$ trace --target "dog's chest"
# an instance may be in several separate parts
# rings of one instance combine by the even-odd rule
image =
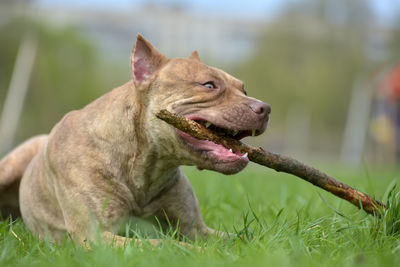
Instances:
[[[149,161],[144,164],[139,166],[135,164],[129,167],[128,176],[129,186],[134,196],[135,201],[139,207],[144,207],[150,203],[155,198],[166,188],[168,188],[171,184],[175,180],[178,169],[174,166],[170,166],[161,160],[155,161]]]

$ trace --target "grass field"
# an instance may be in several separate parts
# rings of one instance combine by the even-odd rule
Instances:
[[[11,223],[7,221],[0,222],[0,266],[219,266],[223,265],[236,266],[394,266],[400,266],[400,226],[389,220],[400,219],[400,210],[391,210],[397,213],[378,219],[359,211],[352,205],[295,177],[278,173],[253,165],[238,175],[230,176],[185,167],[185,172],[189,177],[199,199],[204,219],[209,226],[239,234],[228,239],[216,238],[206,241],[198,240],[191,243],[202,248],[200,251],[183,248],[173,241],[173,233],[163,237],[165,241],[160,247],[154,248],[147,245],[141,248],[132,247],[116,248],[105,245],[95,245],[92,250],[88,251],[76,246],[68,240],[59,245],[35,239],[24,226],[21,220]],[[366,170],[350,171],[339,168],[320,168],[344,182],[385,201],[391,183],[400,182],[400,178],[395,170]]]

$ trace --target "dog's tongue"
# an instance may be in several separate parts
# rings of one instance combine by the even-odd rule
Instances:
[[[223,146],[207,140],[201,140],[191,136],[181,131],[178,131],[180,136],[184,138],[187,142],[189,144],[198,150],[208,151],[212,153],[216,156],[222,159],[233,158],[247,158],[247,153],[246,155],[238,151],[234,152],[233,151],[228,149]]]

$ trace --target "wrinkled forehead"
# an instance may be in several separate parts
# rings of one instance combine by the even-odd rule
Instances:
[[[166,65],[161,72],[163,78],[178,80],[195,82],[204,83],[210,81],[215,81],[222,82],[230,86],[241,88],[243,87],[243,82],[239,80],[227,73],[217,68],[211,67],[197,61],[181,58],[170,59]]]

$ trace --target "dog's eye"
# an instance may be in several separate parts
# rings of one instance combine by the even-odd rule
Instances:
[[[243,92],[247,97],[247,92],[243,87]]]
[[[202,85],[210,89],[215,89],[216,87],[214,83],[215,82],[209,81],[203,84]]]

